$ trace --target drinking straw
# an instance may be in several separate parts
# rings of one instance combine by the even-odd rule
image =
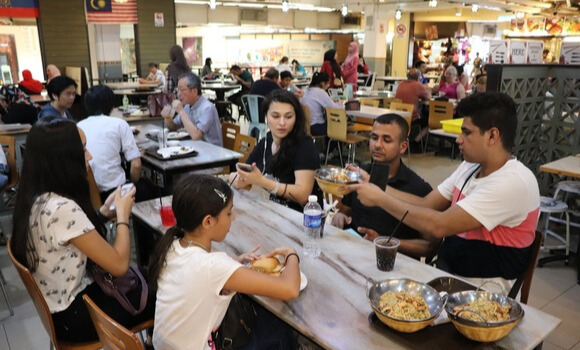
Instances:
[[[238,173],[236,173],[234,177],[230,183],[229,184],[230,188],[231,187],[237,178],[238,177]]]
[[[403,217],[400,220],[395,228],[391,233],[386,243],[388,244],[391,239],[394,235],[395,233],[398,229],[403,221],[406,217],[409,212],[408,210],[404,213]]]

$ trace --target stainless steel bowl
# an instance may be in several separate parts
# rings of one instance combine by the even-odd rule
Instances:
[[[337,167],[333,167],[323,166],[315,171],[315,178],[328,182],[338,184],[350,184],[357,183],[361,178],[360,173]],[[343,174],[347,176],[349,180],[347,181],[337,181],[332,179],[332,174]]]
[[[463,291],[454,293],[449,295],[445,308],[449,318],[463,324],[478,327],[495,327],[500,326],[518,321],[523,317],[524,312],[520,304],[514,300],[508,297],[498,293],[492,293],[480,290],[478,291]],[[505,321],[497,322],[473,321],[462,317],[453,312],[453,310],[456,306],[463,305],[467,303],[475,301],[480,299],[492,301],[496,301],[503,306],[510,305],[509,319]]]
[[[381,321],[393,329],[403,332],[415,332],[425,327],[438,317],[445,305],[446,297],[441,297],[439,293],[433,288],[426,284],[408,279],[395,279],[385,280],[377,282],[369,278],[366,283],[367,295],[374,312]],[[381,295],[389,291],[395,291],[393,292],[405,291],[410,293],[419,294],[424,298],[428,306],[431,315],[429,318],[420,320],[403,320],[391,317],[381,312],[379,308],[380,300]]]

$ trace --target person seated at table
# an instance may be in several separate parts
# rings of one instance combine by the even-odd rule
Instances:
[[[69,110],[75,101],[77,84],[74,80],[67,76],[58,76],[53,78],[47,86],[47,91],[51,101],[51,103],[44,105],[41,109],[38,116],[38,119],[49,116],[57,116],[68,119],[73,120],[73,117]]]
[[[365,172],[370,173],[374,163],[384,163],[390,166],[387,187],[392,187],[401,191],[422,197],[426,196],[432,190],[431,186],[402,162],[401,157],[406,152],[408,145],[407,137],[408,125],[404,118],[396,114],[384,114],[375,119],[369,142],[369,148],[372,154],[371,163],[361,167]],[[371,242],[378,236],[390,235],[400,221],[378,206],[365,206],[358,199],[355,191],[343,197],[342,202],[345,206],[332,218],[332,225],[344,229],[350,228]],[[403,223],[398,230],[397,238],[401,239],[399,252],[418,258],[430,254],[439,242],[422,239],[421,234]]]
[[[270,68],[265,74],[262,79],[255,81],[252,85],[250,89],[249,94],[260,95],[265,97],[271,92],[275,90],[279,90],[280,86],[278,85],[279,73],[275,68]]]
[[[132,132],[127,122],[120,118],[108,117],[114,107],[115,96],[112,90],[104,85],[97,85],[90,88],[85,94],[84,101],[89,117],[78,122],[78,127],[84,131],[87,141],[86,147],[93,159],[89,162],[103,202],[113,191],[126,182],[126,174],[122,165],[123,161],[121,155],[123,155],[125,160],[130,163],[130,181],[137,184],[141,177],[141,155]],[[141,192],[138,187],[137,196]]]
[[[303,97],[303,92],[298,88],[294,85],[292,73],[289,71],[282,71],[280,74],[280,87],[283,89],[293,93],[294,94],[299,98]]]
[[[330,78],[330,88],[343,88],[342,73],[340,66],[336,60],[337,55],[336,50],[330,49],[325,52],[324,57],[324,61],[321,67],[320,72],[324,72],[328,74]]]
[[[357,72],[360,74],[369,74],[369,68],[364,59],[362,55],[359,55],[359,63],[357,68]]]
[[[4,124],[34,124],[38,119],[39,107],[29,99],[31,98],[23,92],[15,85],[10,84],[8,85],[3,85],[0,89],[0,115],[1,119]]]
[[[424,198],[410,194],[388,187],[386,193],[376,186],[368,183],[350,186],[350,190],[356,190],[361,203],[368,206],[379,206],[399,220],[408,210],[404,223],[422,233],[425,239],[444,239],[438,253],[437,267],[454,274],[469,278],[494,279],[508,288],[526,270],[538,220],[540,200],[538,184],[534,174],[512,155],[518,122],[515,102],[506,94],[495,92],[484,92],[467,97],[459,103],[457,109],[464,117],[461,133],[456,141],[465,160],[454,173]],[[477,279],[473,283],[480,285]]]
[[[165,72],[166,76],[166,91],[171,92],[177,94],[177,86],[179,78],[182,74],[191,72],[191,69],[187,63],[182,47],[178,45],[173,45],[170,49],[169,54],[171,62],[167,67]]]
[[[201,92],[201,81],[199,77],[193,73],[189,72],[180,76],[178,83],[178,99],[174,100],[172,104],[164,107],[161,113],[165,120],[165,125],[171,130],[176,130],[183,126],[193,140],[201,140],[222,147],[223,145],[221,126],[217,110],[214,104],[205,98]],[[170,114],[173,109],[177,113],[176,116]]]
[[[321,193],[317,185],[315,186],[314,171],[319,168],[319,155],[312,139],[306,135],[304,111],[295,95],[284,90],[276,90],[266,97],[261,107],[265,115],[269,131],[265,137],[261,139],[250,155],[246,163],[252,165],[252,171],[246,171],[238,169],[237,173],[231,173],[230,178],[235,178],[234,187],[239,188],[244,188],[250,185],[260,186],[271,193],[270,199],[300,212],[311,194],[317,194],[319,199],[322,200]]]
[[[293,71],[295,75],[301,77],[305,77],[307,74],[305,69],[303,65],[302,65],[295,59],[293,59],[291,63],[292,63]]]
[[[172,227],[159,239],[149,267],[151,282],[157,286],[157,299],[153,343],[156,349],[209,349],[208,340],[213,330],[219,326],[233,297],[236,292],[263,296],[283,300],[292,300],[298,298],[300,283],[299,256],[293,248],[281,247],[273,250],[268,256],[281,256],[286,265],[278,277],[255,271],[242,265],[257,258],[256,250],[232,258],[225,253],[212,250],[212,242],[223,242],[235,217],[233,210],[233,190],[222,180],[212,176],[187,174],[176,184],[172,204],[176,225]],[[290,327],[258,305],[254,304],[257,313],[255,326],[252,330],[251,344],[268,344],[268,349],[296,349],[296,341]]]
[[[487,75],[485,74],[481,74],[476,77],[476,83],[474,86],[474,93],[479,93],[484,92],[486,91],[487,79]]]
[[[421,84],[427,84],[429,83],[428,79],[426,79],[424,75],[426,71],[427,67],[426,63],[424,61],[420,60],[419,60],[415,62],[414,67],[416,69],[420,72],[420,76],[419,81]]]
[[[59,69],[54,65],[51,64],[46,67],[46,74],[47,78],[46,83],[47,84],[54,78],[61,75],[61,73]]]
[[[431,97],[431,94],[428,88],[419,81],[421,74],[419,70],[412,67],[407,74],[407,80],[400,82],[396,91],[395,98],[399,99],[404,103],[413,105],[412,122],[420,125],[421,129],[421,133],[415,136],[415,142],[419,142],[428,132],[428,112],[421,115],[421,108],[420,101],[429,101]]]
[[[288,71],[290,72],[292,71],[292,67],[290,67],[289,63],[289,59],[287,56],[283,56],[280,60],[278,65],[275,67],[278,72],[281,73],[284,71]]]
[[[324,72],[315,72],[312,77],[311,82],[309,86],[301,100],[301,103],[307,105],[310,113],[310,131],[312,136],[325,136],[327,133],[327,122],[325,116],[325,110],[327,107],[338,108],[344,108],[340,102],[334,102],[329,96],[327,92],[330,85],[330,78],[328,74]]]
[[[233,65],[230,69],[230,74],[235,80],[235,81],[241,85],[241,90],[230,96],[228,99],[238,106],[242,107],[241,97],[249,93],[251,87],[253,83],[253,78],[251,74],[247,69],[242,71],[242,69],[237,65]]]
[[[113,297],[106,295],[98,284],[93,281],[89,275],[87,265],[95,264],[116,277],[124,276],[129,269],[131,247],[129,221],[135,193],[135,188],[122,197],[120,190],[115,191],[97,211],[91,205],[87,168],[92,155],[85,148],[86,139],[84,132],[71,121],[60,117],[50,116],[40,120],[31,128],[26,141],[26,149],[14,213],[20,220],[14,220],[11,241],[11,248],[16,260],[30,270],[46,302],[54,324],[56,336],[59,340],[78,343],[99,340],[87,308],[83,300],[83,295],[88,295],[103,311],[117,322],[128,328],[153,318],[155,302],[155,293],[149,293],[145,309],[135,316],[130,313]],[[116,216],[117,222],[116,236],[112,245],[105,239],[106,232],[105,221]],[[132,304],[139,305],[141,296],[140,287],[127,295]],[[114,201],[116,211],[108,210]]]
[[[213,63],[211,58],[209,57],[208,56],[205,60],[205,64],[202,69],[200,77],[202,78],[206,78],[208,77],[213,78],[213,71],[211,66],[212,64]]]
[[[457,79],[457,71],[454,66],[450,65],[445,71],[444,80],[443,78],[441,82],[439,88],[439,92],[444,92],[446,98],[459,100],[464,99],[466,95],[464,87]]]
[[[158,68],[158,67],[157,63],[153,63],[153,62],[148,65],[150,71],[148,75],[145,79],[141,78],[139,78],[139,83],[143,84],[146,83],[155,83],[159,86],[163,88],[165,85],[165,80],[166,82],[165,75]]]
[[[36,94],[40,94],[43,89],[43,84],[39,81],[32,78],[32,73],[26,69],[22,71],[23,80],[18,83],[20,89],[25,93],[29,95]]]

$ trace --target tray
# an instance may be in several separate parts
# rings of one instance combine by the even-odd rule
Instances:
[[[168,158],[163,158],[163,156],[156,152],[159,150],[158,146],[147,148],[144,153],[156,159],[163,161],[173,160],[177,159],[194,157],[198,155],[198,151],[194,150],[193,152],[185,154],[173,155]]]
[[[439,277],[428,282],[427,285],[432,287],[439,292],[445,291],[450,294],[457,292],[468,290],[475,290],[478,288],[470,284],[461,280],[451,277]]]

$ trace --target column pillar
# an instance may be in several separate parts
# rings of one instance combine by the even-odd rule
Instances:
[[[392,19],[392,28],[394,35],[392,45],[393,48],[391,76],[400,77],[406,77],[408,57],[409,53],[410,20],[410,13],[404,11],[400,20]],[[392,30],[390,26],[388,30]]]
[[[363,56],[366,62],[369,67],[369,71],[381,76],[385,75],[385,71],[387,51],[386,44],[387,26],[387,22],[383,16],[379,16],[379,9],[377,5],[368,5],[364,7],[365,15],[365,32]]]

